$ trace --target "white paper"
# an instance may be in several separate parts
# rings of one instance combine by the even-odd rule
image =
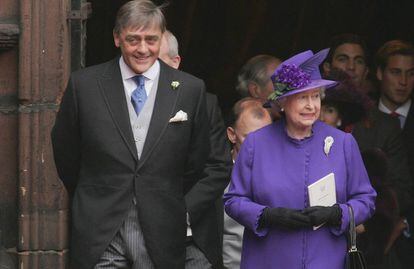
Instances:
[[[334,173],[331,173],[308,186],[309,202],[310,206],[333,206],[336,202],[336,193],[335,180]],[[324,224],[313,228],[315,230]]]

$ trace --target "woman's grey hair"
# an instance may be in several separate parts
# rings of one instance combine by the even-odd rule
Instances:
[[[237,79],[237,83],[236,88],[240,95],[243,97],[249,96],[248,86],[250,82],[256,83],[260,87],[265,87],[269,80],[268,70],[268,66],[273,63],[281,61],[280,60],[270,55],[257,55],[246,62],[243,66],[239,72]]]
[[[114,28],[114,32],[119,35],[123,29],[128,27],[139,28],[144,27],[144,29],[151,27],[155,25],[160,27],[162,34],[166,29],[166,21],[162,11],[165,5],[158,6],[154,4],[151,0],[134,0],[126,3],[118,10],[117,14]]]
[[[168,30],[167,29],[164,33],[165,38],[167,42],[169,50],[168,51],[168,56],[171,58],[173,58],[179,55],[179,45],[177,40],[175,36]]]

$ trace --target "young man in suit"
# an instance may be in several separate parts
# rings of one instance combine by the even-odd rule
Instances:
[[[200,219],[196,224],[191,226],[191,236],[187,237],[188,241],[187,248],[187,257],[194,247],[200,248],[214,268],[222,268],[223,264],[222,253],[222,245],[223,223],[222,215],[223,209],[221,196],[214,204],[212,203],[210,208]],[[211,148],[211,155],[221,157],[222,161],[230,159],[230,149],[225,138],[225,128],[220,109],[216,95],[206,92],[206,98],[207,112],[210,125],[210,134],[209,136]],[[181,62],[181,58],[178,51],[179,46],[176,37],[170,31],[166,30],[163,35],[160,49],[159,58],[172,67],[178,69]],[[193,258],[186,263],[186,268],[191,268],[191,264],[195,262]]]
[[[114,44],[120,48],[122,56],[106,63],[75,72],[71,76],[52,133],[52,140],[56,165],[59,175],[72,199],[71,255],[70,260],[71,268],[82,269],[97,268],[172,268],[182,269],[190,258],[198,261],[192,268],[211,268],[203,252],[194,247],[190,257],[186,256],[186,236],[187,224],[196,225],[223,191],[228,182],[228,165],[219,155],[210,153],[209,132],[204,86],[202,81],[188,74],[169,67],[158,59],[162,35],[165,30],[165,20],[160,8],[149,0],[134,0],[126,3],[118,12],[114,29]]]
[[[386,153],[389,160],[390,167],[388,177],[394,186],[396,191],[403,216],[413,201],[413,183],[410,176],[405,149],[397,120],[391,116],[387,115],[374,106],[368,112],[366,119],[351,125],[345,126],[345,130],[352,133],[358,144],[361,152],[375,148],[379,148]],[[335,80],[342,80],[333,76],[335,69],[345,73],[348,77],[342,79],[345,86],[353,87],[364,95],[369,93],[363,88],[366,83],[366,77],[368,73],[368,62],[367,47],[364,41],[360,36],[353,34],[342,34],[333,37],[330,42],[330,51],[323,65],[324,73],[325,77]],[[337,71],[336,75],[340,74]]]
[[[408,161],[412,178],[414,182],[414,118],[413,97],[412,97],[414,85],[414,49],[413,45],[407,42],[399,40],[393,40],[385,43],[378,51],[376,55],[376,65],[377,67],[376,74],[380,87],[380,99],[378,105],[378,109],[385,113],[392,115],[399,120],[400,125],[404,142],[404,146],[408,154]],[[412,233],[414,224],[413,204],[407,211],[406,219],[403,226],[405,230],[403,234],[397,242],[397,249],[402,266],[402,268],[411,268],[414,262],[413,253],[414,255],[414,242]]]
[[[404,130],[410,122],[408,120],[412,114],[412,96],[414,85],[414,46],[404,41],[397,40],[393,40],[384,44],[378,51],[376,56],[377,70],[376,74],[377,78],[380,83],[380,99],[378,105],[379,110],[387,114],[393,115],[399,119],[400,123],[400,127]]]

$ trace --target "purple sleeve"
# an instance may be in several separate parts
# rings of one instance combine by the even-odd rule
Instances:
[[[348,205],[352,206],[354,212],[355,222],[356,225],[362,223],[368,219],[374,214],[375,208],[375,201],[376,193],[371,184],[366,170],[357,144],[352,135],[346,134],[344,145],[347,175],[346,189],[347,197],[347,202],[339,205],[342,211],[342,225],[338,228],[332,228],[331,230],[334,234],[339,235],[349,230],[349,218]]]
[[[249,135],[243,143],[234,166],[233,168],[231,181],[228,192],[224,196],[225,209],[227,214],[242,225],[249,229],[259,236],[265,236],[268,231],[266,228],[260,229],[258,227],[260,217],[265,207],[265,206],[259,204],[252,201],[252,179],[253,181],[252,170],[254,150],[254,135]]]

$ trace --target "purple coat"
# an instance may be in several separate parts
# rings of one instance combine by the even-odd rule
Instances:
[[[246,228],[244,235],[241,268],[322,269],[326,268],[335,269],[343,269],[347,245],[346,238],[349,222],[347,204],[353,207],[357,224],[364,222],[374,213],[376,193],[371,185],[356,142],[352,136],[318,121],[314,123],[312,136],[303,140],[298,140],[288,137],[285,128],[285,121],[281,120],[248,135],[242,146],[234,167],[229,192],[224,195],[225,207],[227,213]],[[284,207],[294,209],[303,209],[309,206],[307,186],[332,172],[335,174],[337,202],[342,210],[342,225],[335,228],[324,226],[315,231],[310,228],[295,230],[288,230],[280,228],[272,228],[258,229],[258,221],[264,207]],[[324,141],[327,136],[331,136],[335,139],[328,155],[324,153]]]

